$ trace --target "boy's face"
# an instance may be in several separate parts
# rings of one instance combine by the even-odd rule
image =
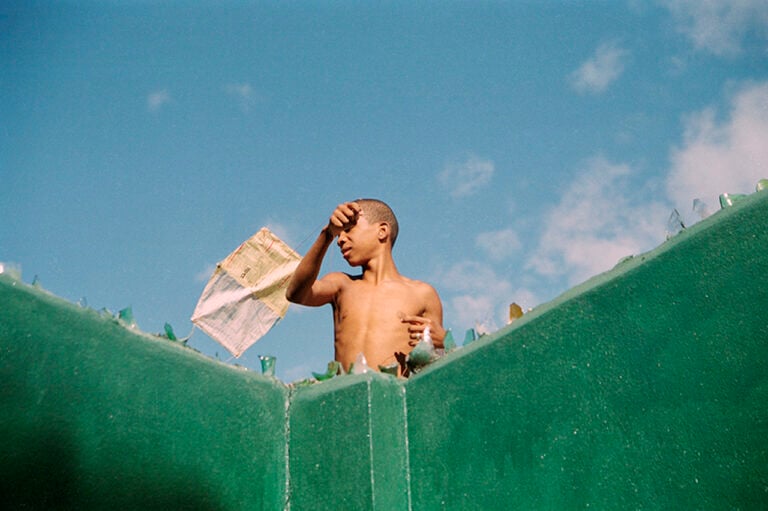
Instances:
[[[379,230],[381,224],[376,223],[372,224],[368,222],[364,215],[361,214],[357,219],[356,223],[344,230],[339,234],[337,243],[345,260],[352,266],[361,266],[371,259],[380,245],[378,234]]]

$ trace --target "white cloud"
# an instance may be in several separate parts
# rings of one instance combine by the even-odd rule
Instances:
[[[456,320],[457,324],[463,325],[463,328],[469,328],[474,327],[477,323],[486,324],[491,323],[495,326],[494,316],[496,316],[495,310],[500,306],[492,297],[485,295],[461,295],[453,298],[450,303],[453,312],[451,318]],[[491,325],[488,330],[492,331],[496,329]]]
[[[453,291],[462,292],[484,292],[496,296],[502,295],[509,292],[511,288],[509,282],[498,276],[494,270],[490,265],[475,261],[466,260],[456,263],[447,270],[442,272],[438,279],[443,283],[443,287]]]
[[[592,159],[561,197],[559,203],[546,215],[539,243],[528,259],[526,267],[542,277],[565,279],[566,285],[573,285],[611,268],[623,257],[647,251],[662,242],[673,205],[685,216],[689,213],[694,199],[702,197],[712,210],[718,207],[717,196],[724,192],[751,193],[759,179],[767,177],[768,159],[768,81],[743,87],[735,93],[726,119],[719,121],[713,108],[690,115],[686,121],[682,145],[672,149],[671,166],[662,183],[667,194],[663,197],[642,200],[629,182],[633,171],[628,165],[613,163],[601,157]]]
[[[495,170],[495,165],[491,160],[483,159],[471,154],[465,161],[452,163],[447,164],[444,169],[438,176],[440,183],[449,190],[450,195],[455,198],[465,197],[474,194],[482,187],[490,182]]]
[[[249,110],[255,102],[257,98],[254,90],[250,84],[246,83],[234,83],[232,84],[227,84],[224,88],[225,92],[237,99],[242,109],[245,111]]]
[[[574,89],[581,93],[597,93],[602,92],[621,75],[624,69],[628,52],[614,43],[603,43],[596,50],[594,55],[570,75],[570,80]]]
[[[476,243],[478,247],[488,254],[491,259],[498,261],[502,260],[510,256],[519,251],[522,245],[518,235],[513,229],[504,229],[503,230],[480,233],[476,238]]]
[[[739,193],[752,192],[757,181],[768,176],[768,81],[744,87],[733,97],[728,118],[718,123],[714,109],[710,108],[689,116],[685,124],[683,146],[672,149],[672,164],[667,180],[667,193],[678,208],[689,207],[693,199],[700,198],[711,206],[717,206],[717,196],[724,192]]]
[[[489,265],[465,260],[451,268],[440,277],[443,287],[450,290],[452,287],[454,292],[447,296],[445,316],[446,328],[453,327],[464,329],[479,326],[488,331],[495,331],[499,326],[507,323],[509,306],[513,301],[526,310],[538,304],[539,300],[535,293],[525,287],[514,287],[509,280],[502,277]]]
[[[147,107],[149,111],[158,111],[162,106],[171,101],[171,96],[167,90],[160,90],[150,93],[147,97]]]
[[[764,0],[666,0],[666,5],[678,23],[678,29],[689,37],[695,48],[720,56],[737,54],[741,49],[742,40],[747,33],[753,29],[768,36],[768,3]]]
[[[559,204],[552,209],[547,216],[539,243],[526,264],[526,268],[531,269],[543,276],[557,278],[564,277],[570,286],[613,267],[621,258],[648,250],[664,240],[665,221],[669,215],[669,208],[657,201],[637,203],[630,202],[629,197],[635,196],[627,179],[631,172],[630,166],[612,163],[601,157],[597,157],[588,162],[587,167],[575,180],[570,188],[563,193]]]
[[[446,311],[445,317],[450,319],[450,324],[455,325],[473,326],[477,322],[486,322],[500,316],[503,310],[511,301],[515,301],[515,291],[509,281],[499,276],[490,265],[474,261],[461,261],[439,275],[435,280],[440,282],[442,288],[447,290],[452,294],[448,302],[450,309]]]

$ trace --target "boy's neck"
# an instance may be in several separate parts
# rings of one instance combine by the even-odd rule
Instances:
[[[399,277],[399,273],[392,257],[390,253],[382,253],[363,266],[362,280],[369,282],[373,284],[377,284],[383,281]]]

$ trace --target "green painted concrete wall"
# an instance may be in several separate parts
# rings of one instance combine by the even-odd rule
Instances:
[[[406,423],[404,387],[394,379],[372,374],[365,374],[336,378],[320,385],[298,389],[291,400],[290,413],[290,498],[293,509],[304,511],[338,509],[384,511],[388,510],[409,509],[408,481],[407,476]]]
[[[407,383],[407,395],[411,477],[414,509],[484,510],[545,509],[765,509],[768,499],[768,198],[764,192],[740,207],[722,211],[717,217],[696,226],[652,252],[633,259],[575,289],[486,340],[481,340]]]
[[[216,362],[172,342],[139,333],[24,284],[0,276],[0,493],[12,507],[34,509],[276,509],[467,510],[556,509],[763,509],[768,494],[768,192],[758,193],[688,230],[651,252],[635,257],[538,308],[510,326],[449,355],[406,382],[376,374],[339,377],[313,386],[294,388],[256,374]]]
[[[277,510],[284,509],[285,483],[285,437],[287,388],[273,380],[216,362],[171,342],[135,333],[107,318],[3,277],[0,284],[0,494],[5,509],[108,509]]]

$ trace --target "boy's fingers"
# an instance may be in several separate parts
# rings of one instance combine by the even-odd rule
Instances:
[[[401,317],[401,322],[408,323],[412,325],[420,325],[424,326],[431,325],[431,319],[421,316],[405,315]]]
[[[331,216],[330,221],[330,225],[332,229],[332,233],[334,236],[339,234],[338,233],[343,229],[343,223],[341,219],[339,219],[335,214]]]
[[[331,216],[332,220],[337,227],[344,227],[355,222],[360,211],[360,206],[355,203],[344,203],[339,205]]]
[[[361,213],[361,207],[356,203],[348,203],[347,206],[348,208],[347,219],[349,223],[355,223]]]

